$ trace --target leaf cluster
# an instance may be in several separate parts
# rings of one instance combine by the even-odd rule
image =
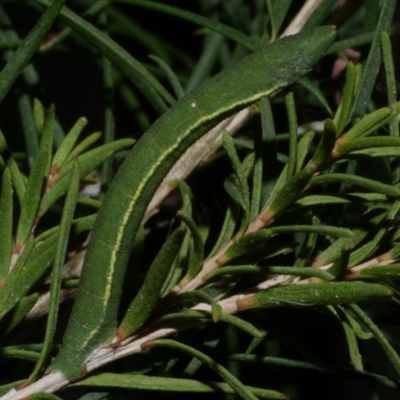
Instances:
[[[108,398],[109,394],[150,391],[174,392],[237,395],[245,399],[269,398],[294,399],[313,394],[312,386],[318,374],[363,381],[376,398],[383,398],[382,386],[398,392],[400,368],[399,344],[393,333],[398,324],[400,260],[400,231],[397,225],[400,206],[400,140],[398,122],[399,108],[391,39],[400,30],[393,20],[396,2],[391,0],[335,9],[336,1],[327,0],[305,16],[289,1],[198,1],[191,11],[162,2],[135,0],[101,1],[74,0],[65,7],[63,0],[36,0],[22,3],[12,0],[0,6],[0,45],[5,65],[0,74],[0,101],[2,109],[10,108],[19,111],[24,146],[21,152],[13,150],[12,131],[6,126],[0,134],[0,363],[9,368],[0,387],[3,398],[60,398],[51,393],[66,385],[86,387],[89,393],[81,398]],[[237,128],[229,124],[239,113],[221,127],[211,152],[193,157],[163,185],[173,206],[139,205],[148,210],[144,227],[135,234],[121,300],[115,316],[119,324],[106,343],[98,343],[80,368],[81,376],[68,376],[68,367],[59,371],[57,357],[63,357],[63,343],[55,332],[63,333],[65,323],[73,327],[68,334],[85,336],[85,314],[62,318],[62,302],[79,294],[99,303],[106,299],[94,297],[96,282],[78,286],[88,238],[117,166],[134,143],[133,138],[116,139],[121,113],[129,114],[129,121],[139,132],[213,74],[231,66],[256,49],[278,39],[285,32],[291,35],[296,15],[304,31],[339,21],[339,37],[311,74],[271,98],[265,97],[249,109]],[[102,114],[98,119],[103,131],[85,135],[86,118],[81,118],[67,131],[52,106],[46,107],[38,99],[48,88],[40,76],[47,73],[46,62],[35,65],[36,58],[60,57],[84,53],[99,74],[103,99],[92,99]],[[197,57],[169,42],[150,25],[146,27],[124,9],[188,22],[199,28],[202,48]],[[17,33],[18,18],[13,11],[13,2],[41,17],[22,40]],[[377,341],[394,373],[372,369],[367,341]],[[329,75],[332,64],[343,69],[344,83],[333,90]],[[150,60],[124,48],[121,37],[127,37],[151,55]],[[290,369],[313,371],[307,378],[307,390]],[[100,188],[93,198],[82,197],[86,189],[97,183]],[[339,341],[339,357],[330,357],[326,347]],[[385,91],[374,90],[383,70]],[[361,49],[361,61],[354,60],[351,48]],[[106,246],[99,237],[93,246]],[[183,179],[196,168],[196,172],[188,181]],[[323,341],[324,355],[317,351]],[[198,142],[208,151],[209,143]],[[80,378],[72,385],[68,378]]]

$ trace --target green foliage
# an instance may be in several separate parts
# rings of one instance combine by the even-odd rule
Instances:
[[[0,75],[0,177],[0,363],[7,371],[0,387],[0,397],[8,400],[24,398],[57,399],[64,395],[57,390],[67,386],[82,386],[88,391],[81,399],[103,399],[133,395],[182,398],[192,392],[204,397],[294,399],[321,397],[314,380],[329,376],[344,393],[324,393],[324,399],[346,398],[345,383],[363,381],[367,398],[386,399],[381,386],[399,392],[400,350],[396,336],[400,298],[400,229],[397,225],[400,206],[400,150],[396,72],[390,39],[400,31],[394,19],[395,0],[357,2],[353,7],[328,0],[306,14],[299,13],[292,0],[204,1],[188,2],[185,10],[160,1],[124,0],[108,1],[71,0],[65,8],[62,0],[7,1],[0,6],[0,47],[3,63]],[[184,30],[188,23],[197,34],[192,40],[193,52],[154,25],[155,17]],[[91,99],[77,107],[48,77],[72,75],[70,91]],[[80,79],[65,60],[66,56],[79,64],[85,85],[74,82]],[[382,351],[379,357],[369,350],[367,341],[375,341]],[[75,301],[71,315],[62,303],[68,299]],[[86,113],[95,108],[91,122],[75,113]],[[333,81],[337,68],[342,68],[343,81]],[[95,185],[94,198],[82,197]],[[102,129],[87,135],[87,125]],[[296,34],[300,29],[303,33],[281,41],[278,37]],[[134,138],[147,130],[132,150]],[[393,373],[380,366],[390,362]],[[299,376],[289,370],[310,371]],[[77,120],[68,131],[68,119]]]

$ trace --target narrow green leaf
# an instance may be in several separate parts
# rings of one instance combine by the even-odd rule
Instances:
[[[303,77],[296,82],[300,84],[300,85],[304,87],[307,91],[314,95],[320,103],[325,109],[331,117],[333,113],[326,99],[326,97],[319,88],[317,84],[313,83],[309,78]]]
[[[27,153],[28,161],[30,167],[32,166],[33,162],[37,155],[39,150],[39,146],[38,135],[35,126],[35,121],[32,108],[32,103],[30,97],[24,88],[19,87],[19,85],[16,85],[17,99],[19,111],[24,137],[26,153]]]
[[[236,225],[237,219],[239,212],[239,207],[231,201],[226,210],[223,224],[220,230],[219,236],[213,248],[208,257],[211,257],[231,239],[233,235]]]
[[[359,91],[362,79],[362,77],[363,67],[361,63],[357,63],[359,64],[355,64],[355,78],[353,96],[353,100]],[[353,120],[356,121],[357,119]]]
[[[221,316],[222,310],[220,305],[215,301],[213,297],[204,292],[197,290],[192,291],[184,292],[178,295],[174,299],[174,304],[178,304],[181,302],[192,302],[190,303],[197,302],[205,302],[211,305],[213,322],[217,323]]]
[[[4,316],[4,314],[12,307],[7,307],[8,297],[13,294],[14,290],[14,286],[17,282],[19,276],[25,265],[34,246],[34,239],[31,234],[26,242],[24,247],[11,271],[0,292],[0,317]],[[18,299],[11,305],[13,306],[20,299]]]
[[[255,156],[254,152],[251,152],[247,154],[242,163],[244,175],[246,179],[248,179],[253,169],[254,164]]]
[[[127,138],[114,141],[95,148],[83,154],[78,157],[80,168],[81,173],[80,174],[82,179],[91,172],[107,158],[111,156],[113,153],[132,146],[136,141],[133,139]],[[60,180],[71,173],[73,164],[70,160],[61,170],[59,176]],[[71,156],[68,158],[71,159]]]
[[[54,132],[55,109],[52,105],[46,113],[42,130],[40,150],[38,155],[34,162],[27,184],[26,189],[21,207],[21,213],[17,229],[16,240],[16,246],[22,246],[29,234],[35,229],[35,225],[37,222],[37,212],[42,194],[44,182],[49,174],[52,151]]]
[[[233,315],[223,313],[220,317],[221,321],[234,326],[238,328],[247,333],[255,338],[262,339],[265,337],[265,332],[262,331],[258,329],[253,325],[243,319]]]
[[[356,370],[360,371],[364,371],[363,362],[362,364],[362,359],[358,345],[356,336],[349,321],[345,312],[341,308],[337,307],[328,306],[328,309],[337,317],[339,321],[342,326],[346,339],[347,344],[351,363]]]
[[[103,79],[104,95],[104,143],[107,144],[115,140],[115,116],[114,93],[114,77],[113,75],[114,69],[111,62],[108,58],[103,56],[102,59]],[[106,190],[109,188],[113,174],[113,160],[111,157],[103,163],[101,170],[101,183],[102,189]],[[103,11],[99,15],[98,19],[100,27],[105,36],[108,36],[108,17],[107,13]]]
[[[36,351],[32,349],[33,350],[29,350],[24,346],[9,346],[2,348],[0,351],[1,356],[7,358],[11,358],[31,361],[35,361],[39,358],[39,353]]]
[[[363,24],[364,28],[365,31],[369,31],[375,29],[377,25],[379,17],[380,6],[379,2],[376,2],[371,0],[367,0],[365,6],[365,12],[363,20]]]
[[[387,231],[387,227],[386,224],[383,224],[372,230],[372,236],[370,232],[370,237],[368,241],[362,246],[354,251],[350,254],[349,262],[349,266],[352,267],[357,265],[362,262],[366,260],[373,255],[378,248],[381,242]]]
[[[246,400],[257,400],[257,397],[253,394],[236,378],[225,368],[210,357],[203,353],[191,347],[172,340],[166,339],[161,339],[150,342],[146,345],[149,347],[158,346],[163,346],[168,347],[184,352],[201,360],[205,364],[211,368],[225,380],[233,389],[236,393]]]
[[[295,205],[305,206],[309,206],[325,204],[342,204],[359,203],[376,202],[380,202],[387,201],[387,196],[377,193],[346,193],[348,194],[335,195],[331,194],[323,195],[310,195],[303,197],[295,202]]]
[[[250,191],[247,179],[247,172],[250,172],[250,168],[246,168],[246,158],[243,163],[241,163],[238,156],[231,137],[228,133],[224,132],[222,136],[222,142],[232,164],[235,174],[231,182],[235,184],[231,188],[231,195],[236,195],[235,201],[240,200],[240,204],[243,210],[243,215],[240,228],[239,229],[238,235],[242,234],[247,228],[250,216]],[[238,189],[236,192],[233,190],[236,186]],[[226,190],[228,186],[224,184]],[[226,183],[230,182],[226,179]]]
[[[224,265],[230,261],[251,251],[259,248],[265,245],[266,241],[268,241],[271,237],[273,233],[269,230],[263,229],[258,231],[249,233],[242,236],[237,240],[221,255],[220,255],[216,261],[216,263],[220,266]]]
[[[360,186],[372,191],[378,193],[384,194],[390,197],[400,197],[400,188],[385,184],[378,181],[354,175],[338,173],[333,173],[331,174],[325,174],[313,177],[309,182],[309,186],[313,187],[314,186],[324,184],[337,182]]]
[[[377,225],[381,223],[387,215],[387,209],[372,209],[363,216],[356,229],[353,229],[354,236],[351,238],[340,238],[315,258],[311,264],[314,267],[318,267],[336,260],[342,254],[343,250],[351,250],[361,242],[370,232],[371,225]]]
[[[389,137],[375,136],[373,137],[363,138],[359,139],[351,140],[347,142],[342,145],[337,147],[336,151],[339,157],[340,156],[353,151],[361,150],[370,148],[374,150],[379,147],[400,147],[400,137]]]
[[[340,276],[340,275],[344,273],[349,263],[349,253],[344,251],[342,251],[341,255],[336,259],[332,266],[329,267],[326,271],[326,272],[331,274],[336,278]]]
[[[190,258],[188,269],[186,275],[183,279],[183,281],[190,281],[193,277],[197,275],[202,265],[204,258],[204,243],[200,232],[196,224],[192,218],[187,214],[180,210],[177,214],[178,217],[182,219],[189,229],[193,240],[193,251]]]
[[[66,27],[60,31],[55,38],[46,43],[42,43],[40,47],[40,51],[44,53],[51,51],[55,47],[61,43],[71,34],[72,30]],[[108,11],[110,7],[108,3],[102,2],[96,2],[91,6],[86,9],[82,14],[89,18],[93,17],[100,13],[106,6]],[[84,4],[81,2],[82,6]]]
[[[9,314],[1,321],[0,326],[0,338],[6,337],[26,316],[32,308],[36,303],[39,298],[39,293],[35,293],[28,296],[24,297],[20,300]],[[0,350],[1,356],[5,355]]]
[[[23,296],[25,296],[37,281],[48,270],[54,259],[55,245],[57,237],[53,235],[43,241],[34,243],[34,239],[30,236],[17,262],[9,276],[3,288],[0,292],[0,318],[4,316]]]
[[[352,277],[359,277],[365,279],[374,279],[378,280],[383,279],[400,279],[400,264],[391,264],[393,265],[382,266],[378,266],[365,268],[361,270],[352,272]]]
[[[189,230],[186,233],[180,249],[171,267],[168,275],[162,288],[161,293],[162,298],[167,295],[170,289],[176,284],[180,287],[184,286],[187,282],[187,279],[183,278],[179,281],[183,274],[188,269],[189,265],[190,255],[192,248],[192,243],[191,236]],[[184,223],[182,223],[180,228],[184,228]]]
[[[174,16],[187,21],[221,34],[222,35],[240,44],[250,50],[254,50],[255,43],[251,38],[241,32],[221,23],[191,12],[157,2],[138,0],[117,0],[117,2],[122,3],[129,4]]]
[[[297,132],[298,128],[295,104],[293,92],[289,92],[285,97],[285,102],[288,120],[289,126],[289,157],[287,167],[286,177],[286,181],[292,178],[296,171],[297,155],[298,148],[297,139]]]
[[[255,157],[253,170],[252,175],[252,190],[251,195],[250,208],[249,221],[251,222],[255,220],[260,212],[261,208],[263,185],[264,148],[264,134],[265,116],[263,116],[263,108],[268,107],[264,103],[263,98],[259,102],[260,111],[262,118],[262,130],[256,129],[254,135],[253,149],[255,149]],[[275,157],[269,160],[271,168],[274,168],[276,160],[276,154]],[[272,142],[271,145],[272,148]]]
[[[142,131],[146,131],[151,125],[153,123],[145,109],[143,109],[141,100],[137,93],[129,86],[122,83],[116,84],[116,90],[121,97],[132,116],[132,122],[136,122],[138,127]]]
[[[279,175],[279,171],[277,159],[276,135],[271,105],[268,97],[263,97],[258,104],[261,116],[261,131],[262,137],[259,137],[258,129],[255,133],[254,144],[256,154],[254,170],[252,202],[252,208],[254,202],[254,210],[252,215],[257,214],[250,221],[254,220],[262,210],[267,201],[270,197],[276,185],[277,178]],[[256,208],[255,197],[258,190],[258,184],[255,183],[255,179],[261,180],[262,184],[258,209]],[[263,161],[268,159],[268,162]]]
[[[271,0],[268,0],[266,1],[267,5],[268,14],[270,21],[271,27],[270,42],[271,42],[275,41],[278,35],[275,17],[274,10]]]
[[[65,0],[56,0],[50,3],[48,8],[22,42],[16,51],[12,55],[0,74],[0,103],[2,102],[13,84],[36,51],[39,45],[49,30],[59,13],[64,4]]]
[[[67,159],[75,145],[76,142],[83,129],[87,124],[88,121],[84,117],[77,119],[77,121],[68,133],[66,137],[59,148],[58,148],[56,153],[53,158],[52,162],[52,166],[54,166],[59,170],[63,164]]]
[[[317,8],[308,18],[302,30],[307,31],[312,29],[322,24],[327,18],[337,4],[334,0],[325,0],[320,2]]]
[[[0,131],[0,154],[3,154],[7,149],[8,148],[7,143],[3,134],[1,130]]]
[[[340,52],[350,48],[358,47],[366,44],[370,44],[373,40],[376,32],[374,31],[358,34],[345,39],[336,41],[327,51],[326,54],[332,54]],[[398,35],[400,28],[400,24],[395,22],[389,29],[384,28],[389,32],[391,36]]]
[[[20,171],[15,161],[11,156],[8,161],[8,165],[10,169],[13,186],[15,189],[20,205],[22,206],[24,197],[25,195],[26,188],[26,184],[24,178],[24,177]]]
[[[94,132],[94,133],[88,136],[78,144],[75,147],[71,152],[68,157],[64,165],[71,161],[75,156],[79,156],[88,148],[93,144],[101,137],[102,133],[103,132]]]
[[[382,285],[362,282],[330,282],[324,283],[301,285],[294,285],[272,288],[259,292],[247,298],[237,300],[237,306],[239,311],[254,308],[300,307],[319,305],[336,305],[347,304],[360,301],[391,297],[393,295],[393,291]]]
[[[301,138],[298,143],[297,159],[296,166],[296,173],[297,173],[301,170],[308,153],[310,146],[315,135],[315,131],[307,131]],[[278,161],[279,159],[279,152],[278,154]]]
[[[367,382],[374,385],[379,385],[393,389],[398,390],[399,386],[399,383],[397,379],[390,379],[384,376],[370,373],[363,371],[363,373],[352,368],[334,366],[313,362],[308,362],[285,358],[269,356],[238,354],[232,354],[226,359],[238,361],[242,363],[249,363],[258,362],[263,364],[274,365],[284,368],[291,368],[316,372],[323,373],[334,376],[334,377],[341,376],[354,379],[363,382]]]
[[[157,32],[152,29],[151,25],[146,28],[143,23],[141,23],[135,18],[135,14],[127,13],[118,6],[116,7],[106,2],[106,12],[110,22],[113,26],[117,25],[120,32],[126,35],[130,40],[134,40],[143,46],[149,54],[155,54],[163,59],[170,65],[175,57],[185,64],[188,67],[193,67],[193,64],[186,53],[177,48],[168,38],[158,34]],[[94,6],[91,7],[94,12]],[[87,15],[89,10],[85,11]],[[87,2],[88,6],[91,2]]]
[[[278,177],[275,181],[269,193],[268,200],[264,208],[268,209],[268,208],[274,200],[277,194],[284,186],[286,181],[287,171],[287,163],[281,171]]]
[[[356,96],[349,118],[350,121],[365,114],[369,102],[379,69],[381,61],[380,40],[380,29],[382,28],[387,30],[390,28],[396,3],[396,0],[384,0],[381,4],[381,9],[377,26],[375,31],[374,36],[367,60],[363,69],[363,73],[359,91]]]
[[[174,91],[175,95],[178,100],[182,98],[184,95],[184,91],[182,86],[177,76],[176,75],[167,63],[162,59],[154,55],[149,55],[150,58],[155,61],[160,68],[165,74],[168,80]]]
[[[397,83],[395,77],[393,55],[393,53],[389,33],[385,29],[381,29],[381,43],[385,70],[387,87],[388,102],[389,106],[397,101]],[[399,130],[398,121],[393,120],[390,125],[390,135],[395,137],[399,137]]]
[[[249,186],[248,186],[246,174],[243,166],[240,161],[235,148],[231,137],[228,133],[224,132],[222,136],[222,142],[231,162],[237,178],[239,187],[241,194],[242,199],[243,197],[243,206],[245,210],[249,210],[250,197]]]
[[[231,198],[239,205],[244,209],[246,205],[240,185],[236,175],[234,174],[226,178],[223,184],[224,188]]]
[[[395,103],[392,107],[385,107],[377,110],[369,114],[364,117],[357,123],[339,139],[338,144],[341,145],[345,144],[349,140],[353,140],[359,138],[363,136],[367,136],[374,132],[383,126],[387,123],[399,113],[399,103]]]
[[[375,336],[370,332],[365,332],[361,326],[360,326],[359,322],[348,313],[346,313],[346,316],[351,325],[354,332],[359,339],[364,340],[369,340],[373,338]]]
[[[378,157],[400,157],[400,149],[397,147],[384,147],[380,148],[370,148],[362,150],[358,150],[353,152],[348,155],[349,158],[355,157],[359,159],[363,158],[363,157],[367,158]]]
[[[44,341],[40,357],[27,381],[29,383],[35,380],[45,364],[52,344],[57,324],[58,308],[62,274],[62,269],[64,265],[68,241],[73,217],[76,205],[76,201],[79,191],[79,164],[75,159],[70,179],[70,182],[61,218],[55,250],[54,264],[51,275],[50,294],[49,308],[47,321]]]
[[[388,356],[388,357],[398,374],[400,374],[400,357],[396,351],[385,337],[379,328],[374,323],[369,317],[358,305],[354,304],[349,304],[350,309],[357,315],[375,336],[375,337],[382,347]]]
[[[255,348],[261,344],[265,337],[265,335],[264,333],[264,337],[254,337],[247,348],[245,354],[249,354],[252,353]]]
[[[85,197],[81,197],[77,199],[77,203],[87,207],[93,208],[97,210],[100,208],[102,201],[98,199],[96,199]]]
[[[276,28],[278,32],[286,16],[292,1],[293,0],[281,0],[279,1],[275,1],[274,4],[274,11],[276,27]]]
[[[235,266],[227,266],[221,267],[215,270],[208,274],[206,278],[209,280],[222,275],[232,275],[245,273],[258,274],[265,274],[265,267],[253,265],[239,265]]]
[[[355,95],[356,69],[355,65],[350,61],[347,66],[346,73],[346,80],[341,101],[338,109],[333,120],[334,125],[336,126],[337,136],[339,136],[343,131],[348,121],[349,116]]]
[[[312,168],[306,167],[298,172],[291,178],[288,180],[272,201],[271,204],[266,211],[262,216],[262,221],[269,221],[271,216],[277,214],[281,212],[293,202],[299,196],[301,192],[306,186],[310,180],[312,176],[313,172]]]
[[[394,247],[385,254],[379,257],[383,260],[382,261],[389,259],[397,259],[400,255],[400,243],[397,243]]]
[[[11,172],[8,166],[3,173],[0,197],[0,274],[0,287],[3,286],[9,271],[12,251],[13,241],[12,229],[13,223],[13,196],[11,176]]]
[[[219,382],[211,382],[185,379],[129,374],[124,374],[102,373],[85,379],[73,384],[72,386],[116,387],[128,389],[135,389],[151,391],[161,391],[162,393],[175,392],[200,393],[222,393],[231,394],[236,392],[228,384]],[[276,391],[245,386],[247,390],[259,398],[274,399],[286,399],[286,396]]]
[[[272,234],[300,232],[313,233],[343,237],[350,238],[354,236],[353,232],[351,230],[344,228],[340,228],[332,226],[314,225],[291,225],[287,226],[283,226],[273,227],[268,229]]]
[[[97,214],[93,214],[85,217],[78,218],[73,221],[74,229],[75,234],[79,234],[86,231],[90,230],[93,226],[97,216]]]
[[[45,116],[42,130],[40,140],[40,148],[46,147],[49,149],[47,166],[44,172],[44,176],[46,179],[50,171],[51,162],[53,146],[54,139],[55,123],[55,107],[53,103],[45,113]]]
[[[223,324],[215,324],[211,325],[199,348],[200,351],[205,352],[208,350],[215,349],[221,341],[223,333],[226,331],[227,327]],[[198,359],[194,357],[192,358],[183,371],[182,376],[187,377],[193,376],[196,371],[202,366],[202,362]]]
[[[45,111],[43,106],[41,102],[36,98],[35,97],[34,102],[33,109],[35,122],[37,135],[40,135],[42,131],[44,122]]]
[[[192,215],[192,202],[194,198],[193,194],[189,186],[185,181],[179,180],[178,183],[180,194],[182,201],[182,207],[183,211],[189,215]]]
[[[317,147],[313,155],[311,160],[309,161],[308,165],[315,170],[321,167],[328,159],[334,147],[336,140],[337,133],[334,124],[331,119],[327,119],[324,125],[324,129]]]
[[[263,269],[266,273],[275,274],[280,274],[284,275],[308,277],[313,277],[321,279],[327,281],[333,280],[335,276],[326,271],[314,268],[306,267],[263,267]]]
[[[309,261],[315,251],[317,243],[317,239],[319,239],[318,234],[314,232],[304,235],[299,236],[305,236],[304,240],[294,264],[295,267],[303,267],[308,266]],[[311,222],[313,226],[319,226],[322,224],[320,216],[320,208],[315,210],[314,215],[311,216]],[[295,236],[297,239],[298,235]]]
[[[121,340],[136,332],[145,322],[150,315],[159,298],[162,287],[174,260],[182,244],[185,234],[185,229],[177,229],[170,237],[157,255],[148,272],[141,288],[129,307],[121,324],[118,330],[118,336]]]
[[[121,139],[94,149],[85,153],[78,157],[80,168],[80,179],[82,179],[96,168],[116,151],[129,147],[135,142],[131,139]],[[69,183],[69,179],[73,164],[70,162],[62,168],[58,177],[58,180],[55,184],[42,198],[38,212],[38,216],[43,216],[46,211],[66,192]]]
[[[46,171],[48,166],[49,155],[51,154],[51,148],[45,147],[41,147],[40,151],[34,163],[27,185],[23,201],[21,208],[21,212],[18,224],[16,238],[16,245],[21,246],[25,243],[32,230],[33,230],[35,221],[37,217],[37,212],[42,193]]]
[[[246,321],[233,315],[222,313],[219,317],[219,321],[232,325],[242,330],[252,336],[256,338],[265,338],[265,333],[261,331]],[[197,320],[209,319],[210,314],[208,311],[187,310],[180,312],[166,314],[158,320],[164,322],[166,321],[180,319],[199,319]],[[205,348],[209,346],[205,346]]]
[[[292,267],[276,266],[269,267],[250,265],[238,265],[236,266],[228,266],[220,268],[214,271],[207,276],[208,280],[220,275],[228,275],[241,273],[264,274],[275,274],[293,276],[299,276],[309,278],[315,277],[323,280],[328,281],[332,280],[336,277],[326,271],[314,268],[306,267]]]
[[[391,105],[397,101],[397,83],[394,68],[393,53],[389,34],[386,30],[382,29],[381,32],[381,44],[386,77],[386,83],[388,100],[388,104]],[[399,123],[397,119],[393,119],[390,123],[390,136],[395,137],[399,137]],[[400,168],[397,162],[393,162],[392,183],[398,182],[400,178]]]
[[[98,214],[93,214],[84,217],[78,218],[72,221],[72,223],[74,226],[74,230],[75,234],[81,233],[91,229],[92,228]],[[54,227],[49,229],[37,236],[35,240],[35,244],[38,244],[44,241],[50,237],[58,234],[59,226]]]

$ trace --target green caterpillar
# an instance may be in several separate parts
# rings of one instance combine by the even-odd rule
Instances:
[[[93,229],[80,281],[79,291],[65,335],[63,345],[51,368],[60,371],[69,378],[77,378],[83,374],[85,360],[97,349],[109,343],[116,332],[118,307],[130,248],[148,204],[157,188],[172,166],[187,149],[213,126],[229,115],[294,82],[308,72],[330,46],[335,38],[335,27],[325,26],[312,31],[281,39],[251,54],[232,68],[221,73],[187,95],[157,120],[139,141],[120,168],[106,196]]]

